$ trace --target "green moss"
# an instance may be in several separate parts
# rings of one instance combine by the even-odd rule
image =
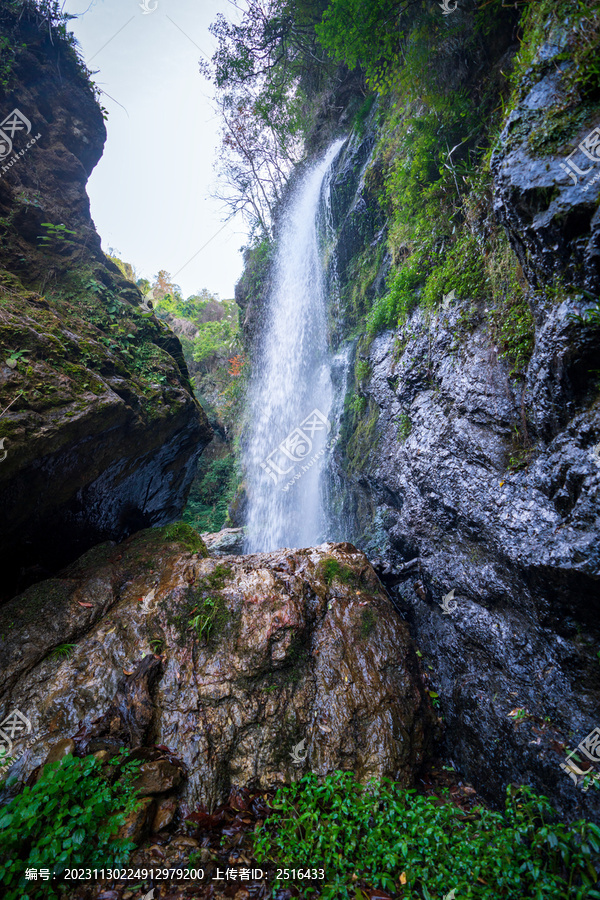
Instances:
[[[317,570],[317,575],[324,580],[327,586],[336,581],[348,586],[356,586],[357,582],[357,575],[353,569],[334,558],[330,557],[320,561]]]
[[[491,288],[485,266],[483,249],[470,231],[465,228],[450,249],[441,264],[435,268],[425,283],[421,299],[422,305],[433,309],[441,304],[444,295],[454,290],[459,299],[472,298],[484,301],[491,299]]]
[[[353,258],[349,266],[346,283],[342,292],[342,303],[344,310],[344,322],[348,333],[362,329],[362,323],[373,301],[371,296],[372,288],[380,268],[386,245],[382,243],[375,247],[370,246]],[[372,202],[376,205],[378,200],[374,196]]]
[[[340,442],[345,456],[348,473],[352,474],[364,470],[365,460],[370,457],[377,445],[378,440],[377,429],[377,424],[379,416],[379,407],[370,399],[361,410],[354,410],[351,404],[351,398],[346,397],[345,415],[342,426]]]
[[[64,573],[67,577],[76,578],[110,562],[119,552],[115,543],[111,541],[107,541],[97,545],[88,551],[67,567]]]
[[[353,126],[356,133],[360,138],[364,135],[366,121],[370,114],[376,99],[376,93],[372,93],[367,95],[364,101],[355,115]]]
[[[561,67],[561,86],[565,96],[560,103],[529,110],[522,110],[521,121],[515,124],[506,140],[509,147],[526,140],[530,150],[538,155],[553,155],[565,151],[583,129],[596,122],[600,111],[600,65],[598,51],[600,43],[600,0],[581,0],[577,3],[567,0],[539,0],[529,5],[522,21],[522,39],[511,77],[513,92],[506,113],[515,108],[535,83],[539,82],[549,72],[554,73]],[[563,48],[550,62],[539,57],[539,50],[547,42]]]
[[[41,614],[52,608],[53,614],[57,619],[60,614],[66,614],[71,604],[71,598],[75,589],[75,585],[73,581],[58,578],[45,581],[32,586],[0,609],[0,639],[6,639],[10,631],[18,623],[19,628],[30,624],[39,623]]]
[[[154,541],[163,543],[176,542],[182,544],[189,550],[193,552],[198,552],[203,557],[208,557],[208,551],[204,542],[201,537],[189,523],[183,521],[179,521],[144,533]]]
[[[362,639],[366,639],[371,635],[375,628],[376,624],[376,617],[371,607],[367,607],[361,611],[361,627],[360,631]]]
[[[534,324],[532,314],[528,303],[524,296],[517,296],[506,301],[500,311],[496,311],[493,318],[497,335],[502,351],[502,357],[507,358],[512,364],[510,375],[515,376],[521,376],[530,360],[534,345]]]
[[[408,414],[403,413],[397,418],[398,428],[397,437],[398,441],[405,441],[411,433],[412,427],[412,422]]]

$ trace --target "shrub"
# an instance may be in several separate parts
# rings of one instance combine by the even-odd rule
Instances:
[[[125,763],[122,754],[110,762],[117,764],[118,781],[112,784],[107,772],[115,773],[115,769],[103,770],[100,762],[93,755],[81,759],[71,756],[45,766],[39,781],[32,787],[26,786],[21,793],[0,810],[0,830],[2,834],[0,849],[0,878],[4,900],[32,900],[39,897],[58,897],[60,888],[54,880],[35,882],[25,880],[25,868],[47,869],[58,876],[68,867],[100,868],[124,866],[134,846],[132,842],[114,837],[128,814],[135,809],[139,801],[132,782],[140,762]]]
[[[600,892],[593,887],[600,873],[600,828],[582,820],[568,826],[558,822],[548,800],[525,787],[508,788],[505,813],[478,808],[467,814],[453,805],[416,794],[386,779],[363,786],[356,783],[351,773],[337,772],[320,780],[313,774],[305,775],[299,782],[279,788],[265,829],[255,835],[255,851],[258,862],[272,861],[276,866],[323,868],[327,876],[318,889],[303,881],[304,895],[317,893],[325,900],[346,900],[363,895],[356,882],[362,881],[400,896],[430,900],[444,896],[453,888],[459,896],[492,900],[552,900],[600,898]]]

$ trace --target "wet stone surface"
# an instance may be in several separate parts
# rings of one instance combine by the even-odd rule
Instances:
[[[77,755],[159,745],[186,774],[182,780],[169,762],[147,763],[142,775],[148,794],[176,789],[180,814],[193,810],[199,802],[209,809],[226,801],[234,784],[260,790],[299,778],[306,770],[323,775],[336,769],[353,770],[359,778],[389,776],[408,786],[431,750],[440,724],[431,706],[408,633],[365,557],[349,544],[326,544],[314,549],[209,559],[175,544],[161,543],[151,529],[117,547],[108,544],[94,562],[90,557],[61,574],[59,595],[46,583],[35,586],[36,618],[25,615],[33,589],[0,611],[0,658],[7,673],[0,709],[20,709],[32,722],[32,734],[13,750],[18,759],[10,773],[26,780],[59,742],[73,738]],[[73,643],[68,655],[57,655],[56,647]],[[60,631],[45,624],[60,620]]]

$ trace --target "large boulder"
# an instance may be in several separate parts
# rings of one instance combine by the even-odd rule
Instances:
[[[233,784],[264,788],[295,779],[307,769],[322,775],[337,769],[351,770],[361,779],[389,776],[409,786],[431,748],[439,724],[419,673],[419,664],[406,629],[365,557],[350,544],[324,544],[320,548],[214,559],[204,557],[201,551],[166,542],[160,531],[149,530],[117,547],[107,545],[79,561],[54,581],[36,585],[0,610],[0,661],[7,676],[0,697],[4,716],[17,708],[31,723],[31,733],[15,740],[13,775],[25,780],[58,742],[73,737],[78,755],[153,744],[165,747],[184,764],[187,777],[180,790],[184,805],[224,803]]]

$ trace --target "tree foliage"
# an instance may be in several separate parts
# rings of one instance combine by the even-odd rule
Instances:
[[[331,0],[323,15],[322,20],[316,27],[316,33],[324,48],[330,51],[338,61],[344,62],[351,69],[361,65],[365,67],[368,81],[372,87],[381,89],[389,84],[400,60],[404,23],[404,15],[409,8],[415,5],[415,0],[370,0],[369,4],[358,0]]]
[[[222,125],[221,186],[217,195],[224,203],[229,215],[242,214],[255,232],[269,234],[275,208],[281,197],[292,167],[302,158],[311,96],[321,85],[327,69],[327,58],[317,40],[315,28],[326,5],[326,0],[246,0],[243,6],[237,2],[233,4],[241,14],[239,22],[233,24],[220,14],[210,29],[219,43],[210,65],[202,64],[201,69],[217,88],[217,106]]]

